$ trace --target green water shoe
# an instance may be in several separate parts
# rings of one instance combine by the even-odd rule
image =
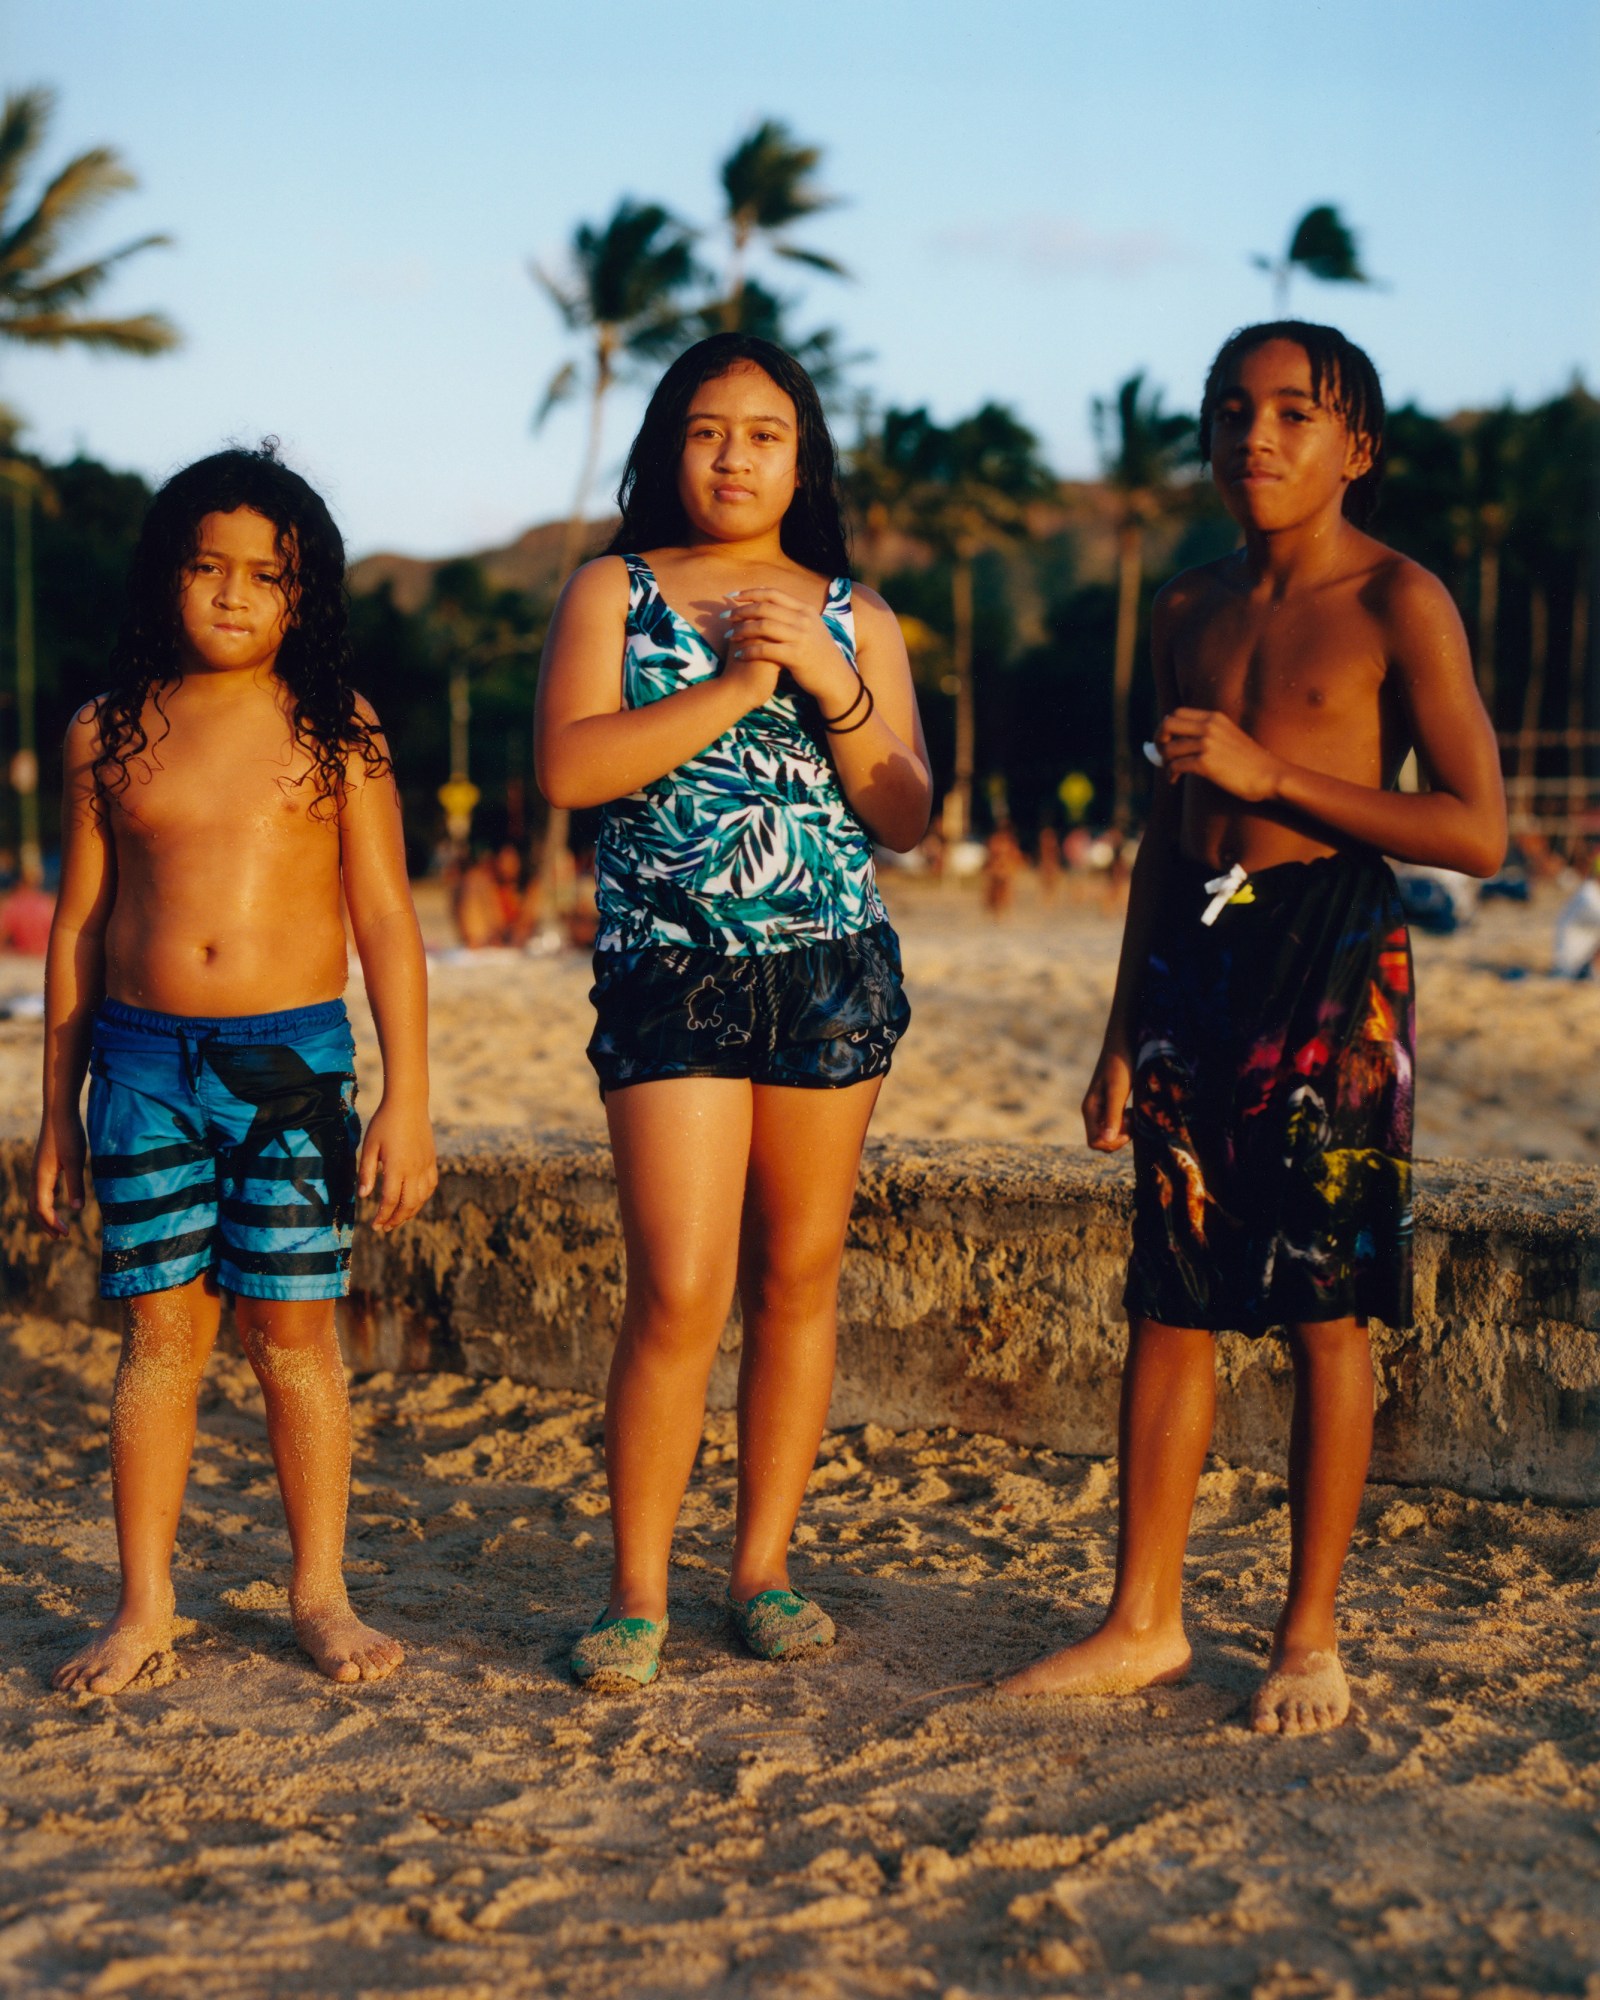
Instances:
[[[570,1659],[573,1678],[588,1691],[603,1693],[630,1693],[655,1681],[662,1670],[661,1653],[668,1629],[668,1619],[655,1620],[624,1616],[610,1617],[603,1611],[588,1631],[576,1642]]]
[[[740,1602],[729,1595],[728,1606],[734,1627],[747,1650],[757,1658],[774,1661],[832,1645],[836,1636],[833,1622],[815,1602],[791,1589],[773,1588]]]

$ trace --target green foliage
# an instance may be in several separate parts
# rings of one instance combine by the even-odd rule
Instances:
[[[1125,497],[1154,503],[1180,474],[1197,466],[1198,441],[1195,417],[1185,413],[1163,411],[1160,387],[1146,389],[1144,372],[1139,370],[1122,382],[1112,399],[1095,398],[1091,406],[1093,426],[1100,447],[1104,479]]]
[[[1058,515],[1044,534],[1029,533],[1032,506],[1051,489],[1035,440],[1011,412],[990,404],[959,425],[938,426],[925,410],[887,412],[850,457],[846,471],[859,523],[874,505],[926,542],[934,560],[902,569],[884,584],[895,610],[932,636],[916,664],[937,776],[952,772],[952,573],[960,549],[974,549],[971,645],[979,773],[1001,772],[1023,834],[1060,816],[1056,788],[1068,768],[1088,771],[1102,813],[1111,788],[1111,657],[1116,605],[1102,538]],[[1573,675],[1594,677],[1594,630],[1578,658],[1584,598],[1600,568],[1600,401],[1578,386],[1532,410],[1499,409],[1441,420],[1409,405],[1391,413],[1390,472],[1374,531],[1443,576],[1477,642],[1481,556],[1487,541],[1499,552],[1497,721],[1518,726],[1534,661],[1533,595],[1542,593],[1548,676],[1538,713],[1546,727],[1560,727],[1571,710]],[[397,761],[414,864],[423,864],[441,826],[435,791],[449,774],[448,678],[456,659],[466,661],[472,693],[471,768],[489,815],[533,818],[530,717],[549,600],[498,589],[466,558],[440,567],[428,603],[408,613],[387,588],[355,598],[350,609],[355,683],[377,706]],[[34,511],[45,844],[53,846],[60,740],[72,709],[100,690],[122,606],[123,580],[149,495],[139,477],[80,458],[56,466],[25,459],[56,495],[56,512]],[[1235,532],[1203,481],[1194,483],[1181,514],[1153,524],[1144,603],[1164,576],[1233,547]],[[11,510],[0,511],[0,690],[11,686]],[[1149,705],[1148,671],[1140,663],[1129,719],[1137,743]],[[15,797],[0,787],[0,845],[16,842]],[[0,759],[16,747],[15,712],[0,692]],[[1044,639],[1016,617],[1023,601],[1043,605]]]
[[[1356,237],[1332,205],[1320,204],[1307,211],[1296,224],[1286,255],[1288,263],[1302,267],[1311,275],[1325,282],[1369,283],[1369,278],[1361,268]]]
[[[1025,533],[1029,505],[1054,493],[1056,480],[1041,456],[1036,436],[1005,406],[991,402],[953,425],[940,426],[925,408],[885,411],[877,428],[864,434],[850,455],[845,474],[847,496],[860,515],[914,536],[942,556],[963,559]]]
[[[1273,278],[1277,311],[1281,317],[1287,312],[1289,282],[1296,269],[1323,282],[1369,284],[1374,282],[1361,266],[1357,238],[1336,207],[1325,203],[1313,206],[1300,217],[1291,232],[1288,244],[1280,259],[1257,254],[1250,261]]]
[[[44,346],[77,345],[149,356],[174,347],[180,338],[168,319],[155,313],[106,318],[81,312],[124,260],[170,240],[161,234],[146,235],[101,256],[65,268],[56,262],[64,241],[109,199],[138,185],[113,149],[99,146],[75,156],[48,179],[31,206],[19,215],[13,212],[24,181],[44,141],[54,106],[53,93],[38,88],[9,94],[0,115],[0,338]]]
[[[755,236],[766,236],[773,253],[835,276],[846,276],[842,265],[821,253],[792,244],[782,233],[789,224],[837,205],[837,198],[821,193],[812,180],[821,162],[821,149],[798,142],[783,122],[764,119],[737,145],[722,164],[720,176],[727,203],[727,218],[737,253]]]
[[[682,296],[700,275],[693,254],[694,232],[659,205],[624,198],[604,225],[579,224],[572,237],[569,272],[555,276],[535,263],[530,270],[570,332],[587,335],[594,356],[595,390],[602,394],[620,364],[647,368],[669,357],[684,344],[688,318]],[[580,386],[580,370],[569,361],[552,378],[535,419],[536,424]]]

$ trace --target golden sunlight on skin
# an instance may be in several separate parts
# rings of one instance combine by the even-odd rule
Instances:
[[[1351,429],[1333,382],[1314,395],[1310,356],[1297,342],[1273,339],[1236,356],[1221,386],[1210,431],[1213,480],[1245,536],[1240,551],[1175,578],[1158,596],[1151,630],[1160,722],[1154,739],[1165,771],[1135,868],[1116,988],[1102,1050],[1082,1108],[1090,1147],[1111,1153],[1126,1145],[1134,1059],[1130,1028],[1138,986],[1164,927],[1199,916],[1174,910],[1169,887],[1178,856],[1254,871],[1360,848],[1489,875],[1504,857],[1505,812],[1495,740],[1477,691],[1460,619],[1439,580],[1357,529],[1343,512],[1350,487],[1371,468],[1374,441]],[[1100,1629],[1001,1682],[1017,1695],[1120,1693],[1182,1677],[1190,1659],[1182,1612],[1183,1558],[1214,1413],[1215,1344],[1209,1331],[1135,1318],[1130,1328],[1119,1437],[1119,1545],[1115,1588]],[[1251,1720],[1257,1731],[1290,1735],[1336,1727],[1349,1712],[1349,1690],[1337,1658],[1336,1597],[1371,1453],[1372,1364],[1365,1322],[1346,1318],[1288,1328],[1296,1385],[1289,1454],[1291,1565],[1288,1594]],[[1406,797],[1388,789],[1413,745],[1433,781],[1427,793]]]
[[[294,1565],[289,1602],[296,1640],[322,1673],[339,1682],[385,1679],[402,1661],[400,1644],[360,1620],[349,1605],[342,1568],[350,1469],[350,1427],[345,1375],[335,1333],[333,1304],[328,1301],[275,1302],[240,1299],[235,1306],[242,1344],[262,1391],[270,1443],[289,1526]]]
[[[111,1408],[110,1457],[122,1583],[117,1611],[105,1628],[57,1669],[52,1682],[57,1689],[111,1694],[130,1683],[146,1664],[172,1646],[175,1607],[170,1565],[194,1439],[198,1385],[217,1332],[221,1298],[207,1279],[129,1301]]]
[[[205,1017],[279,1011],[339,997],[348,974],[340,898],[341,831],[334,812],[311,812],[310,755],[293,737],[285,693],[273,681],[272,668],[286,616],[275,528],[259,514],[244,510],[204,518],[196,559],[182,594],[183,680],[146,704],[148,747],[128,762],[128,784],[111,795],[110,814],[118,864],[116,898],[106,930],[106,986],[109,996],[161,1012]]]
[[[827,1092],[754,1084],[738,1078],[681,1077],[612,1090],[606,1101],[627,1248],[629,1285],[607,1396],[606,1448],[615,1552],[608,1615],[661,1619],[666,1611],[671,1537],[702,1433],[706,1381],[735,1287],[743,1299],[744,1341],[740,1380],[740,1489],[729,1588],[739,1603],[789,1584],[788,1549],[827,1412],[833,1372],[839,1264],[863,1139],[879,1089],[878,1078]],[[802,440],[795,402],[762,368],[743,362],[699,384],[686,411],[676,482],[686,530],[681,544],[643,551],[665,601],[721,656],[722,672],[633,710],[623,704],[621,674],[629,601],[627,569],[617,556],[587,564],[567,585],[553,621],[539,684],[535,742],[540,786],[556,804],[601,805],[667,775],[771,698],[782,674],[814,699],[823,720],[842,717],[865,687],[874,699],[861,729],[828,738],[842,797],[879,841],[907,850],[926,832],[930,800],[928,764],[903,641],[893,615],[873,591],[853,590],[858,652],[853,669],[821,619],[830,582],[785,552],[782,525],[795,496]]]
[[[206,514],[179,584],[176,674],[144,707],[145,748],[126,759],[126,785],[95,775],[100,739],[95,709],[81,710],[68,733],[65,861],[47,968],[45,1107],[34,1171],[34,1216],[48,1230],[66,1233],[59,1207],[82,1208],[86,1145],[78,1098],[100,995],[189,1020],[287,1012],[339,997],[347,979],[345,909],[360,952],[383,1054],[384,1096],[367,1126],[355,1175],[361,1195],[382,1188],[374,1228],[394,1228],[420,1209],[437,1181],[427,1109],[426,980],[392,777],[349,750],[338,792],[320,799],[313,758],[295,737],[293,697],[275,669],[294,610],[277,529],[260,513]],[[113,1694],[172,1642],[171,1563],[194,1436],[197,1387],[217,1330],[221,1299],[210,1275],[128,1303],[112,1415],[110,1459],[123,1588],[115,1617],[55,1675],[60,1688]],[[290,1602],[296,1639],[321,1672],[340,1682],[382,1679],[400,1664],[401,1646],[357,1619],[341,1573],[350,1470],[349,1414],[332,1301],[237,1298],[236,1324],[259,1382],[294,1555]]]

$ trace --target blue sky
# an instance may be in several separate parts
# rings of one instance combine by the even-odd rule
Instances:
[[[0,356],[0,397],[26,415],[36,449],[94,454],[156,477],[227,439],[274,432],[332,499],[353,549],[443,553],[491,542],[567,509],[580,450],[576,413],[530,433],[530,412],[568,349],[526,261],[557,261],[575,221],[602,219],[624,193],[660,199],[689,219],[715,220],[717,161],[759,117],[775,115],[825,150],[825,181],[848,202],[804,233],[855,272],[854,283],[779,274],[806,297],[798,324],[831,323],[872,356],[860,379],[882,402],[928,403],[947,420],[992,397],[1013,404],[1067,475],[1094,469],[1089,400],[1143,366],[1174,404],[1193,406],[1210,352],[1230,328],[1271,305],[1250,251],[1278,251],[1296,214],[1332,199],[1355,225],[1380,290],[1296,284],[1295,309],[1335,320],[1373,351],[1391,397],[1441,409],[1558,392],[1576,372],[1600,380],[1600,7],[1592,0],[977,0],[589,0],[286,0],[251,10],[168,0],[5,0],[0,36],[6,87],[46,81],[61,97],[46,164],[91,143],[114,143],[140,175],[141,189],[98,216],[83,242],[100,249],[152,228],[177,240],[128,266],[110,303],[169,310],[188,336],[181,355],[154,363],[11,351]],[[619,394],[608,423],[608,470],[619,463],[639,397]]]

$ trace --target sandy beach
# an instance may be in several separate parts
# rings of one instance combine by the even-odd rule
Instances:
[[[1252,1737],[1244,1717],[1284,1585],[1288,1512],[1281,1478],[1210,1463],[1187,1572],[1196,1661],[1187,1685],[1123,1701],[1002,1703],[987,1679],[1088,1626],[1111,1586],[1116,1490],[1109,1465],[983,1438],[859,1428],[827,1435],[799,1535],[797,1577],[839,1620],[836,1652],[791,1669],[745,1659],[721,1622],[733,1492],[731,1419],[712,1417],[677,1544],[667,1676],[656,1691],[618,1702],[578,1695],[563,1662],[603,1594],[608,1552],[597,1404],[502,1381],[372,1375],[353,1383],[357,1463],[350,1536],[352,1594],[410,1653],[394,1680],[354,1691],[316,1681],[289,1637],[286,1539],[253,1378],[233,1353],[213,1361],[179,1543],[179,1645],[118,1699],[50,1694],[48,1672],[115,1596],[105,1425],[117,1342],[108,1332],[12,1318],[0,1343],[0,1589],[3,1593],[0,1993],[675,1996],[1239,1996],[1253,2000],[1600,1994],[1600,1521],[1593,1512],[1379,1486],[1369,1488],[1346,1581],[1344,1646],[1357,1708],[1333,1737],[1285,1743]],[[1027,903],[995,925],[965,891],[893,885],[917,1022],[881,1104],[880,1131],[1070,1142],[1114,967],[1118,925],[1102,911]],[[1600,991],[1501,974],[1546,963],[1554,899],[1419,946],[1422,1153],[1593,1160],[1600,1133]],[[572,955],[433,966],[437,1110],[448,1121],[598,1130],[601,1111],[585,1064],[587,964]],[[0,1022],[0,1094],[17,1111],[34,1101],[37,1023]],[[369,1024],[356,994],[366,1104],[378,1083]],[[38,969],[5,962],[6,991],[25,992]]]
[[[114,1558],[103,1438],[116,1343],[110,1335],[22,1321],[4,1342],[5,1655],[0,1705],[7,1755],[0,1989],[94,1994],[837,1995],[1427,1996],[1590,1994],[1600,1962],[1600,1784],[1593,1515],[1375,1486],[1362,1513],[1346,1594],[1345,1643],[1358,1709],[1333,1737],[1286,1743],[1253,1738],[1242,1721],[1283,1583],[1288,1528],[1282,1482],[1216,1465],[1206,1474],[1189,1564],[1197,1662],[1188,1685],[1121,1702],[1005,1704],[975,1684],[1086,1625],[1109,1587],[1115,1518],[1108,1467],[984,1439],[860,1429],[827,1437],[800,1536],[798,1577],[832,1608],[843,1634],[833,1655],[787,1669],[742,1658],[719,1614],[732,1514],[731,1422],[713,1418],[678,1538],[667,1677],[653,1693],[613,1702],[576,1694],[563,1673],[567,1648],[602,1596],[607,1558],[597,1405],[500,1382],[374,1376],[355,1385],[358,1466],[350,1541],[355,1599],[411,1649],[400,1675],[370,1690],[317,1683],[292,1649],[283,1585],[287,1552],[253,1381],[240,1360],[222,1356],[209,1374],[179,1560],[181,1647],[119,1699],[50,1696],[50,1665],[111,1597]]]
[[[915,1021],[880,1100],[873,1131],[910,1138],[980,1138],[1082,1145],[1078,1106],[1093,1066],[1115,977],[1121,924],[1100,899],[1042,901],[1028,879],[1011,914],[997,921],[984,913],[975,884],[939,885],[896,876],[885,885],[902,944]],[[1546,977],[1559,892],[1549,888],[1527,906],[1491,902],[1474,925],[1447,938],[1416,936],[1418,999],[1418,1156],[1595,1160],[1600,1147],[1600,987]],[[577,951],[530,957],[509,951],[455,952],[439,885],[422,883],[417,895],[429,948],[434,1116],[441,1123],[603,1133],[603,1110],[583,1051],[591,1026],[589,959]],[[30,1111],[38,1095],[38,1023],[0,1019],[0,1108]],[[350,990],[364,1108],[371,1111],[382,1079],[376,1039],[358,975]],[[0,955],[0,1001],[40,990],[40,964]]]

